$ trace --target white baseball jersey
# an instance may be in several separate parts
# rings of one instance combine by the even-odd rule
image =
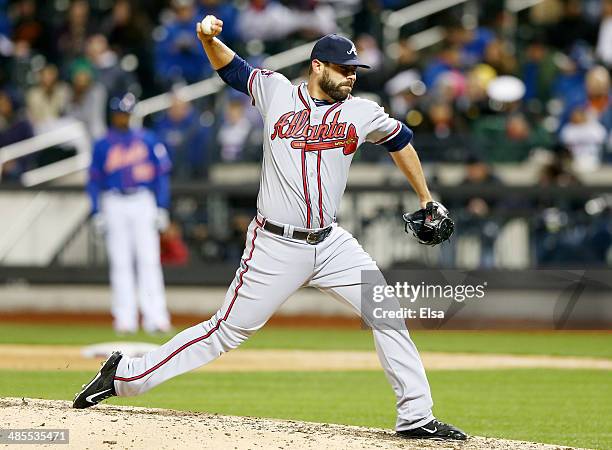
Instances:
[[[322,228],[334,222],[347,181],[349,169],[355,150],[365,141],[380,144],[387,142],[399,134],[402,128],[401,123],[389,116],[382,107],[369,100],[350,96],[345,101],[318,106],[309,95],[306,84],[293,85],[283,75],[266,70],[254,69],[249,79],[248,90],[254,103],[264,119],[264,136],[263,159],[260,188],[257,204],[259,212],[267,218],[280,223],[305,228]]]

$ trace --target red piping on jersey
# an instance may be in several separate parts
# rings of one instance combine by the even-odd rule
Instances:
[[[380,144],[384,142],[389,139],[389,138],[395,134],[400,130],[401,126],[400,122],[398,120],[398,122],[395,129],[390,133],[381,139],[375,142],[374,144]]]
[[[321,174],[321,166],[322,154],[321,150],[318,150],[317,159],[317,177],[319,196],[319,215],[320,227],[322,228],[324,227],[323,204],[322,205],[323,199],[322,187]],[[324,115],[322,121],[324,125],[331,111],[341,105],[341,103],[336,103],[330,107]]]
[[[308,111],[310,112],[311,109],[309,105],[304,98],[301,91],[301,87],[298,87],[298,95],[300,99]]]
[[[243,276],[249,269],[248,263],[252,258],[255,247],[255,242],[257,235],[257,230],[259,226],[259,222],[256,220],[258,226],[255,227],[253,237],[251,243],[252,247],[248,257],[244,260],[245,268],[241,272],[239,276],[239,282],[235,288],[234,295],[224,316],[217,322],[215,326],[204,335],[194,339],[184,344],[156,365],[142,373],[142,374],[127,378],[115,376],[113,380],[127,382],[134,381],[142,378],[160,368],[178,354],[192,345],[201,341],[211,336],[214,332],[218,330],[222,321],[226,321],[237,298],[240,287],[243,285]]]
[[[319,211],[320,227],[322,228],[324,227],[323,204],[322,184],[321,179],[321,166],[322,154],[320,149],[317,156],[317,176],[318,180],[319,202]],[[335,108],[339,107],[343,103],[337,102],[327,110],[322,119],[322,124],[326,124],[325,123],[329,115]]]
[[[322,124],[324,124],[326,122],[327,118],[331,111],[342,104],[342,103],[337,102],[339,103],[336,103],[328,109],[328,110],[324,115],[322,120]]]
[[[302,171],[303,185],[306,205],[307,207],[307,221],[306,228],[310,228],[311,220],[311,206],[310,202],[308,184],[306,174],[307,169],[306,162],[306,151],[302,149]]]
[[[311,207],[308,189],[308,184],[306,175],[307,171],[306,160],[306,151],[317,151],[317,180],[319,195],[319,214],[320,226],[323,227],[324,223],[322,203],[322,197],[321,165],[322,155],[321,150],[324,150],[333,148],[344,147],[347,141],[343,140],[336,140],[338,141],[308,143],[305,141],[293,141],[291,145],[294,148],[302,147],[302,174],[305,198],[307,209],[307,228],[310,228],[311,220]],[[329,108],[324,115],[322,121],[324,125],[329,115],[333,110],[342,105],[342,102],[337,102]],[[311,110],[302,93],[301,85],[297,91],[300,100],[309,112],[309,120]]]
[[[310,228],[311,220],[311,207],[309,195],[308,185],[306,173],[307,172],[306,159],[306,153],[303,149],[301,159],[302,157],[302,170],[303,186],[305,199],[307,210],[307,221],[306,228]],[[298,87],[298,90],[297,90],[299,98],[309,112],[309,121],[310,119],[310,107],[304,98],[301,91],[301,87]]]
[[[319,213],[320,227],[323,228],[324,226],[324,221],[322,203],[323,194],[322,196],[321,170],[321,165],[322,153],[319,149],[317,157],[317,178],[318,182],[319,200]]]
[[[255,76],[256,73],[258,69],[254,69],[250,75],[249,80],[248,87],[249,95],[251,96],[252,100],[252,104],[255,105],[255,99],[252,92],[252,86]]]

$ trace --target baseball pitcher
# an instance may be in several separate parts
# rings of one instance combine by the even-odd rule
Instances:
[[[367,270],[379,274],[379,280],[384,280],[375,262],[350,233],[336,223],[336,214],[346,185],[349,167],[356,149],[365,141],[378,144],[389,152],[416,192],[423,208],[418,214],[405,215],[406,227],[424,244],[436,244],[448,238],[452,232],[452,223],[445,209],[431,198],[416,151],[411,145],[412,131],[391,117],[378,104],[351,95],[358,67],[369,68],[360,62],[354,45],[350,40],[334,34],[321,38],[312,49],[308,82],[294,85],[279,73],[253,68],[218,39],[224,23],[208,15],[197,27],[197,35],[212,66],[226,83],[249,96],[264,119],[263,165],[257,205],[258,213],[249,226],[242,260],[219,311],[209,320],[184,331],[159,348],[139,358],[129,358],[117,352],[108,359],[97,376],[75,397],[74,408],[87,408],[112,395],[127,396],[139,395],[171,378],[209,363],[222,354],[238,346],[262,326],[293,292],[303,286],[312,286],[350,305],[358,313],[362,313],[362,271]],[[422,362],[403,321],[392,323],[370,323],[380,361],[397,399],[396,432],[403,437],[465,440],[467,436],[461,430],[437,420],[432,413],[432,397]]]

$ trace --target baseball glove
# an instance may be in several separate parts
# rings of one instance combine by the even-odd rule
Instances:
[[[411,214],[404,214],[403,218],[405,222],[405,231],[414,235],[421,244],[434,246],[448,240],[454,231],[454,223],[450,217],[448,211],[442,204],[433,201],[427,203],[425,208],[419,210]]]

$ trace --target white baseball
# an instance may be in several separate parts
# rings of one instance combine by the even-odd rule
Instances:
[[[201,22],[201,26],[203,34],[209,35],[213,34],[212,25],[213,21],[217,18],[213,15],[207,15]]]

